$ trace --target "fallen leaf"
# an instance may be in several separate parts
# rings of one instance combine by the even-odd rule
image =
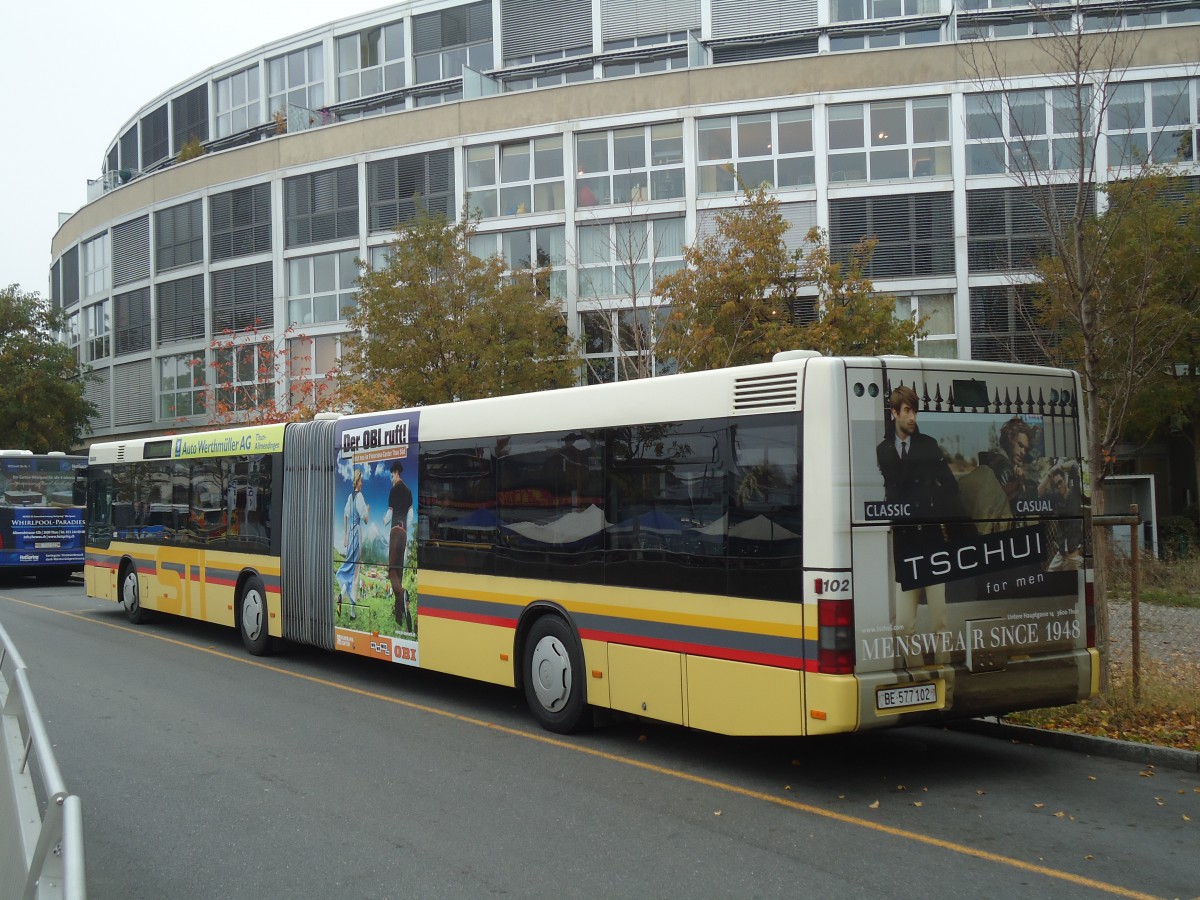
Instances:
[[[838,795],[838,799],[840,800],[844,800],[845,799],[845,795]]]
[[[717,810],[715,811],[714,812],[714,816],[719,816],[723,815],[721,810]]]
[[[1038,803],[1033,804],[1035,809],[1040,809],[1044,808],[1045,804],[1040,802]]]
[[[1089,860],[1093,860],[1094,856],[1090,854],[1086,855],[1085,855],[1084,859]]]
[[[1191,819],[1187,814],[1183,814],[1182,817],[1183,820],[1189,822],[1191,821]]]
[[[914,801],[912,805],[919,808],[924,806],[922,801]]]
[[[786,791],[790,791],[792,790],[792,786],[790,785],[785,785],[784,790]]]
[[[870,809],[878,809],[880,805],[880,801],[877,800],[872,803],[869,806]]]
[[[976,790],[977,795],[982,796],[986,794],[986,791],[982,789],[977,789],[977,792]]]
[[[905,785],[897,785],[896,791],[906,791],[907,789]]]
[[[645,742],[648,740],[647,736],[644,734],[639,736],[638,741],[641,742]]]
[[[1096,776],[1092,775],[1087,776],[1087,777],[1089,781],[1097,781]]]
[[[1059,811],[1053,814],[1057,818],[1062,818],[1065,816],[1065,812]]]

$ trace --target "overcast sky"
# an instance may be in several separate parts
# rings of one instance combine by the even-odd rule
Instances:
[[[5,42],[0,54],[0,85],[8,99],[0,127],[0,288],[15,283],[25,291],[47,296],[51,240],[58,227],[60,213],[75,213],[87,200],[87,180],[98,178],[108,144],[139,108],[172,87],[222,61],[276,40],[334,20],[390,5],[389,0],[346,0],[340,3],[293,0],[210,0],[199,3],[169,3],[132,0],[111,7],[77,0],[7,0],[0,5],[0,34]]]

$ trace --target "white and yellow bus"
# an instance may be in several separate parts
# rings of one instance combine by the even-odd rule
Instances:
[[[602,708],[729,735],[801,735],[852,731],[1070,703],[1095,693],[1097,685],[1078,376],[1068,370],[901,357],[829,358],[797,350],[765,364],[640,381],[276,425],[96,444],[90,449],[86,573],[88,594],[120,602],[135,623],[153,611],[234,626],[255,655],[282,638],[518,688],[540,724],[555,732],[575,731]]]

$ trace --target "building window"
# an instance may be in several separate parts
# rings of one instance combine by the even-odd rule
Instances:
[[[689,68],[689,59],[687,49],[672,52],[663,52],[650,57],[628,60],[617,60],[604,63],[602,68],[603,78],[611,78],[655,73]]]
[[[340,357],[341,335],[302,336],[287,340],[288,356],[289,394],[291,407],[306,405],[316,409],[321,406],[332,390],[333,382],[330,374],[336,369]]]
[[[75,312],[66,316],[64,326],[64,336],[66,345],[75,351],[77,360],[79,356],[79,350],[81,341],[80,334],[80,312]]]
[[[970,94],[966,96],[966,151],[968,175],[981,175],[1079,169],[1080,156],[1080,130],[1086,136],[1091,130],[1090,91],[1086,89],[1081,103],[1076,102],[1073,90],[1068,88],[1053,88],[1001,93]],[[1091,152],[1090,141],[1085,141],[1087,154]]]
[[[470,207],[484,218],[516,215],[535,212],[562,211],[565,207],[563,140],[560,134],[533,140],[466,148],[466,181]]]
[[[272,283],[272,264],[267,262],[212,273],[212,330],[214,335],[269,329],[273,326],[274,301]]]
[[[1073,29],[1071,13],[1055,13],[1045,6],[1031,9],[1026,2],[1015,4],[1006,1],[1002,3],[994,1],[994,7],[1015,7],[1001,19],[975,21],[965,17],[959,17],[957,34],[960,41],[988,40],[1004,38],[1069,34]],[[984,2],[975,6],[980,10],[986,10],[988,5]]]
[[[348,319],[356,305],[356,282],[358,275],[355,250],[290,259],[287,262],[288,282],[288,325],[303,325],[332,322]]]
[[[940,0],[832,0],[831,11],[832,22],[841,22],[895,18],[903,16],[928,15],[936,15],[940,13]]]
[[[930,25],[925,27],[880,31],[851,31],[832,33],[829,38],[830,52],[859,51],[869,49],[878,49],[933,44],[942,41],[941,25]]]
[[[250,412],[266,408],[273,404],[275,381],[275,361],[272,341],[264,340],[237,344],[216,349],[214,356],[214,384],[218,414]]]
[[[109,286],[109,237],[107,231],[98,237],[83,244],[83,273],[84,297],[94,296],[107,290]]]
[[[547,73],[523,76],[519,75],[506,77],[503,81],[503,89],[507,92],[517,92],[538,88],[549,87],[586,82],[594,79],[594,66],[589,63]]]
[[[358,237],[358,185],[357,166],[352,165],[286,179],[284,183],[284,210],[286,225],[286,247],[292,247],[347,238]]]
[[[634,309],[593,310],[580,312],[580,332],[583,342],[588,384],[603,383],[670,374],[676,369],[673,362],[659,359],[653,349],[669,312],[669,306],[640,306]]]
[[[148,277],[150,272],[149,216],[142,217],[114,226],[112,232],[112,266],[114,286],[126,284]]]
[[[1004,284],[970,288],[970,308],[972,357],[976,359],[1031,364],[1048,364],[1048,359],[1043,345],[1046,339],[1046,333],[1037,326],[1033,287],[1029,285]]]
[[[776,188],[811,188],[815,182],[815,170],[811,107],[795,110],[700,119],[697,126],[698,151],[697,155],[699,194],[704,195],[731,194],[740,192],[742,185],[752,189],[764,184]]]
[[[501,256],[509,273],[524,271],[534,268],[549,269],[548,288],[552,298],[561,302],[566,296],[566,250],[565,227],[561,225],[498,232],[476,233],[471,240],[471,253],[481,259],[487,259],[497,255]]]
[[[210,259],[214,261],[271,251],[271,187],[269,182],[211,196],[209,201]]]
[[[338,97],[341,102],[403,88],[405,84],[405,26],[403,20],[337,38]]]
[[[1164,81],[1119,84],[1109,87],[1107,111],[1107,132],[1108,164],[1110,168],[1138,167],[1148,163],[1169,164],[1192,162],[1196,159],[1196,106],[1194,82],[1190,78]]]
[[[108,357],[111,352],[111,300],[105,299],[100,302],[85,308],[83,312],[87,335],[86,354],[86,361],[90,362]]]
[[[877,241],[867,273],[871,278],[954,276],[954,239],[953,194],[938,192],[906,195],[833,199],[829,201],[831,255],[836,262],[843,262],[862,240],[873,236]]]
[[[413,49],[416,83],[428,83],[461,77],[463,65],[481,73],[493,69],[492,8],[491,1],[481,2],[415,16],[413,20]]]
[[[259,69],[257,65],[215,82],[217,105],[216,126],[218,138],[224,137],[244,131],[261,124],[260,101]]]
[[[171,100],[173,137],[173,152],[178,153],[191,139],[202,143],[208,140],[208,87],[207,83]]]
[[[370,233],[390,231],[400,224],[416,218],[418,208],[422,207],[431,214],[441,215],[448,219],[456,218],[453,156],[449,149],[367,163],[368,225]]]
[[[926,336],[916,341],[916,352],[918,357],[953,359],[957,357],[957,340],[955,324],[955,295],[951,293],[901,295],[896,298],[895,316],[901,321],[914,320],[924,317]]]
[[[204,353],[187,353],[158,359],[159,372],[158,383],[159,409],[159,420],[168,420],[206,414],[205,372],[206,368]]]
[[[155,289],[158,342],[161,345],[181,341],[205,338],[206,314],[203,275],[194,276],[158,284]]]
[[[155,213],[155,272],[161,272],[203,261],[203,216],[200,199]]]
[[[146,287],[123,294],[114,297],[115,332],[114,337],[116,356],[149,350],[151,345],[150,288]]]
[[[1030,269],[1039,257],[1049,254],[1052,250],[1051,230],[1046,218],[1046,188],[1042,187],[1033,191],[1023,188],[1003,188],[967,191],[968,266],[971,273]],[[1075,198],[1076,189],[1072,184],[1054,187],[1054,202],[1063,217],[1068,217]],[[1089,192],[1089,208],[1094,200]]]
[[[269,114],[283,113],[286,117],[288,105],[315,111],[325,107],[323,61],[323,47],[319,44],[304,49],[300,49],[268,61],[268,80]]]
[[[611,223],[580,225],[578,231],[579,296],[581,300],[620,297],[636,299],[649,297],[658,279],[681,268],[685,238],[684,218],[679,217],[644,220],[623,220]]]
[[[78,302],[80,298],[79,260],[79,246],[75,245],[62,255],[62,306],[65,310]]]
[[[165,104],[143,117],[140,121],[141,160],[144,168],[149,168],[169,155],[168,111]]]
[[[680,199],[684,196],[683,147],[682,122],[671,122],[657,125],[644,126],[581,134],[576,137],[576,200],[579,207],[614,204],[630,206],[645,201]]]
[[[860,104],[837,104],[829,107],[829,178],[831,182],[860,181],[886,181],[951,175],[949,120],[949,99],[945,97],[891,100]]]

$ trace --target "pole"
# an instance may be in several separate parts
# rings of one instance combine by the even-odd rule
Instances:
[[[1138,505],[1133,503],[1130,507],[1130,514],[1133,520],[1130,525],[1131,531],[1130,578],[1131,610],[1132,681],[1134,702],[1140,702],[1140,633],[1139,610],[1140,588],[1140,541],[1139,528],[1140,518]]]

